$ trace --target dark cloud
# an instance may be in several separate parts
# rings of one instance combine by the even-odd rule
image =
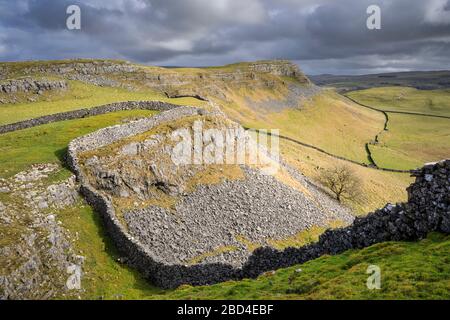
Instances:
[[[82,57],[127,59],[142,63],[166,65],[186,65],[201,66],[247,60],[281,58],[295,60],[307,73],[354,73],[438,69],[448,69],[450,65],[450,0],[300,0],[216,0],[112,0],[108,1],[92,0],[20,0],[14,1],[0,0],[0,60],[56,59]],[[82,30],[70,31],[65,28],[66,8],[72,4],[80,5],[82,13]],[[367,7],[372,4],[380,5],[382,12],[382,29],[375,31],[366,28]]]

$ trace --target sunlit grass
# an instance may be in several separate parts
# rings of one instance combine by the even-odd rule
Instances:
[[[91,107],[122,101],[155,100],[171,102],[175,104],[199,106],[204,104],[204,102],[194,98],[189,97],[185,98],[169,99],[160,93],[154,92],[149,90],[143,91],[130,91],[126,89],[107,87],[101,87],[83,83],[76,81],[69,81],[69,87],[66,91],[46,92],[42,96],[38,97],[36,102],[29,102],[27,101],[20,103],[0,105],[0,125],[10,123],[16,122],[45,115]]]
[[[74,244],[77,253],[85,257],[85,261],[83,265],[82,285],[83,291],[79,293],[83,299],[142,299],[164,291],[151,285],[135,270],[117,261],[121,256],[117,251],[111,240],[105,233],[103,225],[99,215],[95,212],[88,205],[78,204],[77,206],[58,211],[57,215],[58,219],[62,221],[64,227],[78,234],[77,239]]]
[[[419,242],[392,242],[377,244],[361,250],[351,250],[337,256],[324,256],[306,263],[263,275],[254,280],[232,281],[211,286],[197,287],[184,286],[174,291],[161,295],[151,296],[155,299],[308,299],[450,299],[450,262],[448,254],[450,250],[450,237],[439,234],[430,234],[428,238]],[[381,290],[369,290],[366,285],[368,276],[366,272],[369,265],[378,265],[381,270]]]
[[[450,119],[413,115],[408,115],[393,113],[388,113],[389,120],[388,131],[383,131],[379,138],[379,143],[369,146],[375,161],[379,166],[397,169],[411,169],[423,165],[423,163],[441,160],[450,156]],[[348,96],[357,101],[367,105],[389,111],[413,112],[426,114],[450,116],[450,90],[421,90],[405,87],[385,87],[349,92]]]
[[[249,107],[244,99],[230,105],[225,105],[225,110],[231,117],[244,125],[252,128],[279,129],[280,134],[323,149],[328,152],[364,163],[369,163],[365,148],[365,144],[373,140],[378,133],[384,128],[384,117],[381,113],[360,107],[343,99],[335,93],[329,91],[319,95],[308,101],[300,108],[290,108],[275,112],[270,112],[263,110],[255,110]]]
[[[450,90],[420,90],[408,87],[381,87],[355,91],[347,93],[348,96],[361,103],[384,110],[423,113],[429,114],[450,116]]]
[[[389,114],[389,130],[380,135],[378,144],[370,146],[375,161],[379,166],[400,169],[409,169],[419,167],[427,162],[438,161],[450,157],[450,119],[446,119],[396,114]]]
[[[9,177],[27,168],[31,165],[37,163],[61,163],[66,151],[69,142],[75,138],[97,130],[107,126],[118,124],[124,121],[142,117],[146,117],[151,116],[157,113],[156,111],[142,110],[130,110],[117,112],[85,118],[58,122],[4,134],[0,134],[0,177]]]

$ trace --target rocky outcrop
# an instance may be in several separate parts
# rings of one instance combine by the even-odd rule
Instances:
[[[179,199],[173,211],[156,206],[149,206],[142,209],[132,209],[125,212],[124,216],[129,233],[137,239],[160,260],[168,264],[186,265],[192,262],[204,264],[209,263],[221,263],[237,267],[242,266],[252,253],[240,239],[244,239],[255,246],[268,245],[270,240],[282,240],[293,236],[314,226],[326,226],[329,221],[339,220],[349,224],[354,219],[345,209],[334,213],[322,210],[312,199],[254,168],[242,166],[244,178],[211,185],[200,185],[193,193],[187,193]]]
[[[48,184],[48,177],[63,169],[56,164],[38,164],[7,179],[0,179],[0,193],[3,193],[0,205],[0,276],[0,300],[7,299],[43,299],[60,298],[72,296],[76,291],[70,292],[66,286],[68,278],[72,275],[66,272],[75,267],[81,269],[84,258],[76,254],[72,246],[73,235],[64,228],[58,218],[56,211],[72,206],[80,199],[75,182],[74,176],[58,183]]]
[[[25,64],[10,69],[7,64],[0,66],[0,72],[3,77],[13,77],[18,73],[31,76],[36,74],[59,77],[69,80],[76,80],[100,86],[122,87],[133,90],[138,86],[144,86],[163,93],[170,97],[179,97],[190,96],[204,99],[213,97],[221,99],[227,99],[227,88],[232,87],[240,88],[244,87],[251,88],[266,88],[279,89],[283,82],[283,77],[288,77],[296,80],[298,85],[308,87],[313,85],[296,65],[289,61],[279,60],[242,63],[216,68],[194,68],[187,72],[172,68],[147,67],[131,64],[127,62],[106,60],[74,61],[62,61],[55,63]]]
[[[131,73],[136,71],[137,67],[127,62],[112,61],[104,60],[78,61],[71,61],[56,63],[41,63],[37,65],[27,66],[25,65],[21,71],[25,74],[48,74],[65,75],[69,74],[92,75],[117,74],[120,73]]]
[[[193,108],[181,107],[148,119],[144,119],[124,125],[106,128],[69,143],[68,162],[81,182],[81,191],[89,203],[101,213],[108,231],[120,250],[127,258],[130,264],[142,271],[151,281],[163,287],[174,287],[184,283],[200,284],[220,281],[233,278],[238,267],[246,261],[250,253],[244,245],[236,240],[235,236],[241,235],[253,241],[290,236],[303,229],[335,219],[352,220],[351,215],[342,211],[342,216],[337,212],[321,211],[313,201],[303,194],[277,181],[254,170],[244,168],[247,180],[226,183],[197,189],[192,194],[179,186],[183,179],[205,169],[197,166],[183,168],[182,179],[171,183],[166,182],[168,174],[164,174],[159,184],[158,177],[150,173],[160,170],[162,154],[156,154],[153,165],[142,158],[136,157],[142,149],[141,143],[150,145],[149,140],[154,142],[153,146],[165,150],[156,137],[136,143],[127,141],[123,146],[117,142],[150,131],[157,126],[194,116],[224,117],[220,111],[206,111]],[[143,210],[121,210],[120,215],[114,203],[115,199],[132,197],[137,205],[148,200],[147,190],[153,186],[159,188],[167,195],[181,196],[183,200],[178,203],[174,214],[157,205],[145,206]],[[92,156],[80,159],[78,155],[115,144],[120,155]],[[238,248],[208,257],[208,251],[230,246]],[[136,166],[140,175],[133,178],[128,167]],[[187,265],[203,254],[202,264]],[[241,190],[242,196],[235,196],[236,190]],[[150,149],[144,153],[154,156]],[[274,194],[279,194],[279,198],[273,199]],[[297,199],[290,204],[288,199]],[[166,218],[156,219],[162,215]],[[173,189],[164,186],[178,187]],[[212,121],[217,124],[218,119]],[[209,212],[205,217],[205,210]]]
[[[305,83],[310,83],[309,79],[305,76],[298,66],[289,61],[279,60],[273,61],[261,61],[249,64],[248,68],[253,72],[262,74],[266,73],[271,74],[276,76],[280,76],[291,77]]]
[[[4,82],[0,82],[0,93],[15,93],[20,92],[41,94],[45,91],[64,90],[68,88],[67,82],[62,80],[60,81],[38,80],[34,80],[30,78],[25,79],[11,80]]]

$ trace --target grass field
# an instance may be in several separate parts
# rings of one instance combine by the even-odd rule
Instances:
[[[398,114],[389,114],[389,130],[384,132],[380,135],[378,144],[369,146],[375,161],[379,166],[398,169],[409,169],[422,166],[423,163],[441,160],[450,157],[450,119],[446,119]]]
[[[383,131],[379,138],[379,144],[369,145],[373,158],[378,166],[396,169],[409,169],[421,166],[423,163],[441,160],[450,156],[450,119],[413,115],[400,114],[388,112],[388,131]],[[442,116],[450,116],[450,90],[421,90],[405,87],[386,87],[355,91],[347,93],[349,97],[363,104],[383,110],[390,111],[410,112]]]
[[[354,91],[347,93],[349,97],[363,104],[368,105],[383,110],[423,113],[428,114],[450,116],[450,90],[420,90],[408,87],[382,87],[380,88],[374,88],[363,90]]]
[[[35,102],[25,102],[14,104],[0,104],[0,125],[33,118],[40,116],[61,112],[102,105],[114,102],[138,100],[156,100],[169,102],[182,105],[192,105],[196,106],[205,104],[204,102],[194,98],[183,98],[169,99],[158,93],[150,91],[130,91],[126,89],[107,87],[100,87],[75,81],[69,81],[69,88],[67,91],[51,92],[46,92]]]
[[[104,127],[120,123],[127,120],[150,116],[158,112],[146,110],[132,110],[130,111],[123,111],[80,119],[64,121],[40,126],[4,134],[0,135],[0,177],[7,178],[25,169],[31,165],[37,163],[60,163],[64,155],[69,142],[75,138],[97,130]]]
[[[390,242],[379,244],[360,250],[351,250],[337,256],[325,256],[301,265],[279,270],[275,274],[271,273],[266,274],[254,280],[233,281],[205,287],[196,287],[184,286],[174,291],[159,295],[152,296],[153,299],[391,299],[395,300],[404,299],[450,299],[450,258],[448,254],[450,247],[450,237],[439,234],[430,234],[428,238],[417,243],[397,242]],[[369,265],[378,265],[381,269],[381,290],[368,290],[366,284],[368,276],[366,272]]]

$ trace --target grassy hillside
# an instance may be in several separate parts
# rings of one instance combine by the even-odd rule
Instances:
[[[79,295],[83,298],[94,299],[141,299],[154,298],[174,294],[179,291],[168,293],[152,286],[148,283],[135,271],[123,265],[117,261],[119,257],[108,237],[104,234],[104,230],[98,216],[90,207],[80,203],[76,207],[60,210],[57,214],[65,227],[73,234],[78,234],[75,247],[80,254],[86,257],[84,268],[83,285],[84,291]],[[28,167],[34,163],[56,162],[61,164],[61,158],[69,141],[78,136],[83,135],[103,127],[139,117],[152,115],[153,111],[124,111],[87,118],[60,122],[0,135],[0,159],[1,177],[8,177]],[[323,230],[313,230],[309,232],[298,236],[289,244],[302,244],[316,239]],[[63,168],[56,176],[52,176],[51,179],[64,179],[69,173]],[[374,177],[378,172],[373,170]],[[378,177],[379,181],[386,178]],[[281,248],[284,244],[278,244]],[[228,298],[227,294],[222,298]],[[317,159],[314,163],[318,165]],[[365,170],[371,169],[361,168]]]
[[[389,119],[388,126],[388,131],[383,131],[379,137],[379,143],[369,145],[374,160],[379,166],[398,169],[410,169],[421,165],[426,162],[437,161],[450,156],[450,119],[424,116],[393,113],[389,111],[402,112],[409,112],[441,116],[450,116],[450,90],[432,90],[428,91],[405,87],[383,87],[346,93],[349,97],[363,104],[386,111]]]
[[[381,113],[360,107],[344,99],[332,91],[326,91],[309,100],[305,101],[300,108],[286,108],[282,110],[272,111],[252,108],[251,103],[247,101],[241,96],[232,96],[236,103],[230,104],[225,104],[225,111],[234,119],[246,126],[254,128],[279,129],[280,134],[321,148],[331,153],[364,163],[369,163],[365,149],[365,144],[372,140],[384,127],[384,117]],[[273,98],[261,91],[259,96],[261,100]]]
[[[449,262],[450,237],[434,233],[420,243],[386,243],[332,257],[326,256],[304,264],[265,275],[255,280],[246,280],[195,288],[187,286],[171,291],[164,291],[150,285],[135,271],[118,262],[119,256],[110,240],[105,234],[98,215],[83,202],[74,206],[57,212],[58,217],[73,236],[75,249],[87,259],[83,268],[83,289],[79,297],[91,299],[197,299],[201,298],[216,299],[323,299],[372,298],[376,299],[449,298],[450,277]],[[254,88],[239,84],[229,85],[223,83],[220,93],[226,93],[226,99],[215,99],[230,117],[248,127],[280,130],[280,134],[316,146],[334,154],[369,164],[365,146],[381,132],[379,144],[369,146],[378,166],[403,169],[409,169],[427,162],[450,156],[450,120],[397,114],[389,114],[389,131],[383,131],[385,119],[382,113],[359,106],[332,91],[327,90],[312,98],[304,99],[297,107],[259,108],[273,100],[283,101],[288,93],[287,84],[301,85],[291,78],[268,76],[262,82],[276,81],[272,87],[265,84]],[[0,135],[0,178],[10,177],[36,163],[63,163],[62,158],[70,141],[77,137],[107,126],[156,113],[151,111],[136,110],[119,112],[87,118],[54,123]],[[69,91],[45,92],[34,102],[28,101],[28,96],[18,94],[19,103],[0,105],[0,125],[44,115],[125,100],[162,100],[180,104],[205,105],[202,101],[192,98],[166,99],[164,95],[140,84],[133,90],[97,86],[69,80]],[[413,181],[409,174],[384,172],[345,162],[291,142],[280,140],[281,154],[287,162],[313,180],[318,182],[321,172],[338,164],[347,164],[363,182],[361,197],[345,203],[357,214],[364,214],[388,203],[406,201],[406,187]],[[379,88],[349,93],[349,97],[380,109],[450,115],[449,90],[424,91],[408,88]],[[185,75],[213,72],[232,72],[248,64],[238,64],[223,67],[199,69],[166,69],[140,66],[140,70],[169,74],[179,73]],[[368,276],[365,272],[369,264],[378,264],[382,269],[382,290],[369,292],[364,285]],[[315,240],[323,230],[314,228],[289,240],[289,245],[299,245]],[[20,76],[20,70],[39,63],[8,64],[14,75]],[[69,171],[61,167],[58,173],[49,178],[53,181],[67,178]],[[286,243],[275,243],[279,247],[285,247]],[[193,84],[192,89],[203,84]]]
[[[73,233],[77,232],[78,236],[74,244],[77,251],[86,258],[83,266],[82,291],[79,296],[84,299],[144,299],[152,296],[156,294],[162,294],[164,291],[151,285],[135,270],[117,261],[120,257],[111,240],[105,233],[100,217],[86,204],[81,203],[76,206],[57,212],[58,217],[62,222],[64,227]]]
[[[186,286],[162,295],[153,296],[152,298],[181,299],[334,299],[450,299],[450,258],[447,254],[450,250],[450,237],[439,234],[430,234],[428,238],[417,243],[391,242],[379,244],[360,250],[351,250],[336,256],[325,256],[301,265],[295,266],[272,273],[268,273],[254,280],[233,281],[216,285],[203,287],[192,287]],[[378,265],[381,269],[381,290],[368,290],[366,286],[368,275],[366,271],[369,265]]]
[[[160,100],[182,105],[202,105],[205,103],[195,98],[187,98],[169,99],[159,93],[148,90],[132,91],[120,88],[104,87],[100,87],[76,81],[69,81],[69,90],[54,92],[48,91],[38,97],[36,102],[29,102],[26,99],[20,103],[10,104],[0,104],[0,125],[19,121],[55,113],[102,105],[114,102],[137,100]]]
[[[446,119],[390,113],[389,116],[389,130],[380,135],[378,144],[369,146],[375,161],[379,166],[400,169],[408,169],[421,166],[423,163],[441,160],[450,157],[450,119]]]
[[[383,87],[379,88],[376,88],[354,91],[347,93],[349,97],[359,102],[382,110],[391,111],[398,111],[422,113],[436,115],[450,116],[450,90],[419,90],[414,88],[404,87]]]
[[[4,134],[0,134],[0,178],[10,177],[36,163],[61,163],[67,147],[68,143],[75,138],[97,130],[104,127],[117,124],[127,120],[150,116],[156,113],[155,111],[143,110],[132,110],[128,111],[123,111],[81,119],[71,120],[54,123]]]
[[[282,101],[289,92],[286,85],[301,85],[292,79],[283,77],[277,80],[276,90],[267,87],[247,88],[233,86],[225,87],[228,101],[219,101],[226,113],[234,119],[249,127],[260,128],[278,128],[281,134],[316,146],[334,154],[365,163],[369,163],[365,144],[371,141],[384,127],[384,117],[381,113],[361,107],[328,90],[310,99],[306,99],[300,103],[298,108],[283,108],[276,110],[257,107],[262,103],[274,100]],[[12,122],[39,115],[69,110],[121,100],[164,99],[163,95],[155,91],[140,89],[136,91],[130,91],[125,89],[97,87],[70,80],[70,90],[64,93],[45,93],[49,95],[39,102],[0,106],[1,121]],[[359,213],[367,212],[386,203],[404,200],[405,196],[404,188],[411,182],[407,174],[391,174],[347,164],[355,168],[355,172],[365,181],[363,188],[366,197],[347,203]],[[23,139],[21,135],[10,134],[0,138],[9,140],[1,149],[8,149],[20,160],[8,161],[9,153],[4,153],[3,160],[10,168],[2,169],[1,175],[23,169],[27,163],[49,160],[56,157],[50,149],[45,157],[43,152],[27,152],[28,144],[21,141],[31,141],[33,150],[45,150],[40,144],[39,137],[46,135],[42,132],[47,126],[30,130],[27,138]],[[286,160],[296,166],[313,180],[317,180],[321,171],[334,165],[337,160],[291,143],[281,143],[281,150]],[[156,68],[158,72],[174,72],[188,74],[203,72],[222,71],[231,72],[237,68],[245,67],[246,63],[222,67],[201,69],[178,68],[168,69]],[[422,164],[422,158],[406,162],[401,167],[394,157],[392,161],[380,161],[380,165],[396,168],[411,168]],[[198,100],[191,98],[171,99],[177,103],[204,104]],[[375,159],[379,160],[377,147],[371,146]],[[143,67],[153,72],[155,67]],[[97,128],[104,124],[99,123]],[[66,130],[62,127],[57,130]]]

